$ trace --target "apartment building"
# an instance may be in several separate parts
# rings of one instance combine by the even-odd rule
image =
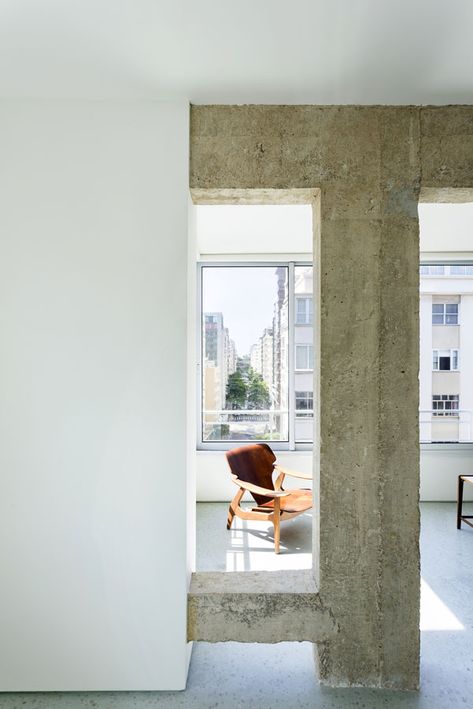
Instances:
[[[204,314],[204,366],[203,389],[203,399],[206,410],[217,410],[225,408],[226,390],[229,375],[236,370],[237,354],[235,343],[229,336],[229,330],[224,325],[224,320],[222,312],[212,312]]]
[[[420,296],[420,441],[425,442],[470,442],[473,437],[473,265],[447,263],[421,265]]]

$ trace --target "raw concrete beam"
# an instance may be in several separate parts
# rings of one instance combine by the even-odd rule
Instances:
[[[188,640],[213,642],[228,641],[273,643],[283,641],[300,641],[323,642],[337,633],[337,626],[329,610],[323,606],[315,587],[312,572],[298,571],[294,572],[203,572],[193,574],[188,599]]]

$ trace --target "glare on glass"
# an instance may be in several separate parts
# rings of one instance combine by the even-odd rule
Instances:
[[[204,266],[202,270],[202,438],[203,442],[234,441],[288,441],[288,349],[289,345],[288,290],[288,266]]]

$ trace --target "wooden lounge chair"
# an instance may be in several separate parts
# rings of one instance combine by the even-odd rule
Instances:
[[[312,490],[302,489],[283,491],[282,484],[286,475],[307,480],[313,479],[310,475],[285,469],[279,465],[275,465],[276,458],[270,447],[266,444],[255,444],[227,451],[226,455],[232,474],[232,480],[239,488],[230,505],[228,514],[227,529],[230,529],[234,516],[248,520],[271,521],[274,526],[274,537],[275,553],[279,553],[280,541],[280,521],[293,518],[309,510],[312,506]],[[246,491],[250,492],[257,505],[250,510],[241,508],[240,503]],[[276,471],[277,477],[273,483],[273,475]]]

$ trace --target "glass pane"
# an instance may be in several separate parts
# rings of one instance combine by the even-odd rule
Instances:
[[[463,265],[451,265],[450,268],[450,274],[453,275],[465,275],[465,266]]]
[[[430,265],[429,268],[429,274],[432,275],[444,275],[445,271],[445,266],[443,265]]]
[[[208,442],[257,440],[288,441],[288,268],[273,266],[240,267],[226,266],[202,267],[202,440]]]

